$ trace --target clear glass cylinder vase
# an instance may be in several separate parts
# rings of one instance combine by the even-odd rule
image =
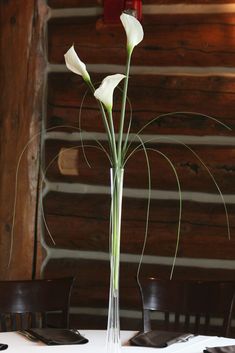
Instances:
[[[121,224],[122,205],[123,191],[123,185],[124,169],[120,168],[114,168],[110,170],[111,188],[111,197],[110,220],[110,238],[109,242],[110,258],[110,282],[109,299],[108,320],[107,327],[106,350],[107,353],[118,353],[121,351],[120,330],[119,307],[119,279],[120,257]]]

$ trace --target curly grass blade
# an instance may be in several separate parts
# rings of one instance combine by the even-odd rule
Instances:
[[[123,130],[125,117],[126,105],[126,100],[128,87],[129,77],[130,67],[131,57],[131,53],[128,52],[127,54],[126,69],[124,83],[124,87],[123,91],[122,100],[121,112],[119,130],[118,139],[118,143],[117,152],[119,161],[120,161],[122,154],[122,148]]]
[[[60,154],[66,153],[67,151],[79,148],[85,148],[83,147],[90,148],[95,148],[102,151],[109,157],[104,150],[100,147],[92,145],[78,145],[67,148],[65,148],[61,153],[61,151],[53,157],[54,158],[50,161],[42,174],[43,176],[40,185],[40,189],[41,191],[46,180],[46,174],[51,165],[53,164]],[[40,195],[40,203],[41,213],[44,225],[48,233],[50,238],[52,241],[55,246],[56,244],[52,235],[47,224],[47,222],[45,216],[43,204],[43,196],[41,192]]]
[[[173,138],[175,141],[181,144],[191,151],[200,162],[206,170],[210,176],[220,195],[223,205],[225,213],[226,220],[227,226],[228,237],[229,241],[231,239],[230,228],[230,223],[228,214],[227,207],[223,194],[219,186],[210,170],[205,163],[201,157],[190,147],[187,144],[183,143],[179,140]]]
[[[125,139],[122,151],[122,163],[124,163],[126,152],[127,146],[129,139],[130,132],[131,128],[133,115],[133,111],[131,102],[127,96],[128,104],[129,102],[130,114],[129,122],[128,126]]]
[[[82,130],[81,125],[82,111],[84,102],[87,95],[89,91],[89,89],[87,89],[84,94],[82,98],[81,103],[79,109],[78,121],[79,125],[80,135],[80,140],[81,142],[83,155],[87,165],[88,165],[89,168],[91,168],[91,166],[86,155],[85,150],[83,144]]]
[[[225,213],[226,218],[227,230],[228,234],[228,238],[229,240],[231,239],[230,228],[230,223],[227,208],[225,200],[222,192],[219,186],[210,170],[206,165],[205,163],[195,151],[186,144],[181,141],[177,139],[172,137],[167,137],[161,136],[159,137],[155,137],[148,140],[144,142],[145,144],[150,142],[154,142],[164,140],[168,140],[172,142],[172,141],[178,143],[182,145],[191,151],[200,162],[206,170],[210,176],[220,195],[223,205]],[[134,150],[134,151],[141,147],[141,144],[139,144]],[[128,160],[129,156],[125,159]]]
[[[147,148],[147,150],[155,151],[156,152],[163,156],[168,162],[170,165],[175,175],[175,176],[177,183],[178,190],[179,196],[179,212],[177,230],[177,236],[175,250],[173,261],[173,262],[170,275],[170,279],[172,279],[175,266],[178,253],[180,238],[181,227],[182,217],[182,195],[181,186],[177,171],[172,162],[168,157],[167,155],[156,149],[152,148]]]
[[[11,262],[13,249],[14,239],[14,231],[15,223],[16,211],[16,207],[18,192],[18,182],[19,170],[22,158],[25,152],[31,143],[37,138],[41,135],[42,131],[40,131],[32,136],[23,148],[19,156],[17,163],[15,179],[14,196],[13,206],[12,219],[12,224],[10,238],[10,243],[9,258],[7,266],[8,269],[9,267]],[[72,128],[72,129],[80,131],[81,130],[77,127],[72,125],[68,125],[64,124],[65,125],[60,125],[53,127],[45,129],[44,131],[48,132],[61,128]],[[102,144],[98,140],[94,139],[96,142],[101,148],[105,153],[111,164],[111,160],[110,157],[108,153]]]
[[[147,201],[146,218],[145,227],[144,240],[141,253],[139,262],[137,270],[136,279],[137,277],[137,282],[139,285],[139,275],[141,266],[143,259],[144,254],[146,246],[148,233],[149,221],[150,208],[151,198],[151,170],[148,155],[145,145],[141,138],[138,136],[139,139],[141,143],[141,145],[145,155],[146,165],[147,163],[148,181],[148,196]]]
[[[228,236],[229,241],[231,238],[230,228],[230,224],[227,207],[223,194],[219,186],[210,170],[206,165],[204,162],[194,150],[189,147],[190,146],[185,145],[198,159],[200,162],[204,167],[205,168],[212,179],[221,197],[225,212],[227,226]]]
[[[177,114],[181,114],[188,115],[188,114],[193,115],[191,114],[198,116],[210,119],[211,120],[226,128],[227,130],[232,131],[232,128],[226,124],[215,118],[209,115],[204,114],[195,112],[181,111],[174,111],[176,112],[171,112],[158,115],[156,118],[154,118],[144,125],[134,136],[134,137],[140,135],[143,130],[153,123],[160,119],[164,117],[171,116],[173,116]],[[134,141],[135,140],[131,139],[126,149],[126,153]]]
[[[175,250],[172,266],[170,275],[170,279],[172,279],[175,266],[177,257],[180,239],[181,224],[182,216],[182,195],[181,186],[177,171],[172,162],[165,154],[158,150],[157,149],[145,147],[145,143],[142,141],[138,149],[135,149],[128,157],[128,159],[134,155],[135,153],[140,151],[144,148],[146,155],[148,150],[149,151],[153,151],[160,154],[162,156],[167,160],[171,167],[174,173],[176,178],[179,196],[179,212],[177,230],[177,234]],[[146,246],[147,238],[147,231],[148,225],[146,225],[147,229],[146,227],[144,242],[142,249],[140,260],[138,265],[137,274],[137,280],[139,283],[139,275]],[[149,212],[150,202],[148,202],[147,219],[149,219]],[[150,178],[149,183],[151,183],[151,178],[150,173],[148,173],[149,177]],[[149,164],[149,159],[148,161],[148,166]],[[147,170],[150,171],[150,169]]]
[[[215,118],[209,115],[196,112],[184,111],[174,111],[176,112],[172,112],[161,114],[151,120],[146,124],[136,133],[137,135],[141,133],[146,127],[150,125],[154,122],[161,118],[178,114],[191,115],[193,114],[194,115],[207,118],[212,120],[224,127],[230,131],[232,131],[232,128],[218,119]]]
[[[16,213],[16,207],[18,192],[18,181],[20,164],[25,151],[32,141],[37,137],[39,137],[40,133],[37,133],[30,139],[24,147],[19,157],[17,162],[15,179],[14,194],[13,206],[12,223],[10,238],[10,243],[9,258],[7,266],[8,269],[9,267],[11,262],[13,249],[14,237],[14,232]]]

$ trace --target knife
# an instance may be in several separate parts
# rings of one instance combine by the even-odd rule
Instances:
[[[196,336],[193,334],[184,334],[180,335],[180,336],[168,341],[167,343],[167,347],[168,346],[175,343],[181,343],[186,342],[192,338]]]

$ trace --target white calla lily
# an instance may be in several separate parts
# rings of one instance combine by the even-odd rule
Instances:
[[[141,24],[134,16],[124,13],[123,12],[120,18],[126,33],[127,39],[127,48],[130,53],[132,52],[133,48],[137,45],[143,40],[144,34],[143,28]]]
[[[94,95],[98,100],[102,102],[108,111],[112,110],[113,102],[113,92],[114,90],[120,82],[125,76],[126,75],[120,74],[113,74],[115,75],[110,75],[104,78],[100,86],[95,90]]]
[[[72,46],[65,54],[64,56],[66,65],[69,70],[81,76],[82,76],[85,81],[90,81],[90,77],[89,74],[86,69],[86,65],[80,60],[74,48],[74,46]]]

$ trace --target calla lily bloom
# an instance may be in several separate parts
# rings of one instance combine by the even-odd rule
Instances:
[[[66,53],[64,56],[65,58],[65,62],[68,69],[77,74],[81,76],[82,76],[85,81],[90,81],[90,77],[89,74],[86,69],[86,65],[80,60],[74,48],[74,46],[72,46]]]
[[[105,107],[108,111],[112,110],[113,102],[113,92],[114,90],[120,82],[125,76],[126,75],[120,74],[113,74],[115,75],[110,75],[104,78],[100,86],[95,90],[94,95],[97,99],[103,103]]]
[[[134,47],[140,43],[143,39],[144,35],[143,29],[141,24],[135,17],[125,13],[123,13],[120,17],[122,23],[126,33],[127,39],[127,50],[131,53]]]

